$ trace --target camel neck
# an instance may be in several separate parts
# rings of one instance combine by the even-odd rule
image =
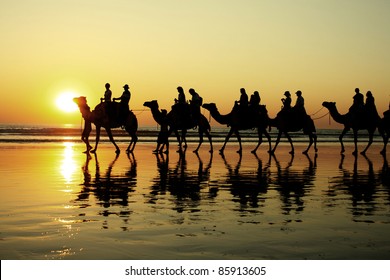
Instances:
[[[210,111],[211,116],[220,124],[230,124],[230,114],[225,115],[221,115],[218,109],[216,108],[212,109]]]
[[[91,112],[90,107],[86,104],[84,105],[80,105],[79,108],[83,118],[86,119],[88,119],[90,116]]]
[[[338,111],[336,106],[328,108],[329,110],[329,112],[331,116],[335,121],[339,123],[344,124],[346,115],[341,115]]]

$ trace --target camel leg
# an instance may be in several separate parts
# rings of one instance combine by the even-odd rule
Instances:
[[[309,133],[309,144],[307,148],[307,149],[302,152],[303,154],[307,155],[308,152],[314,141],[313,140],[313,134],[311,133]]]
[[[262,132],[260,128],[258,128],[258,143],[256,147],[250,152],[254,154],[255,154],[257,150],[262,143]]]
[[[318,152],[317,143],[317,137],[316,133],[313,134],[314,142],[314,148],[316,154]]]
[[[172,133],[173,131],[176,137],[178,142],[178,146],[181,147],[181,139],[179,133],[177,129],[172,129],[170,128],[168,132],[168,139],[169,137]]]
[[[213,151],[212,137],[211,136],[209,131],[207,130],[205,130],[205,133],[208,139],[210,144],[210,148],[209,152],[212,153]]]
[[[366,147],[361,153],[363,155],[365,155],[366,152],[373,142],[373,133],[375,132],[371,131],[369,133],[369,141]]]
[[[199,143],[197,147],[193,152],[196,153],[198,153],[198,151],[200,147],[203,142],[203,132],[200,128],[198,131],[199,131]]]
[[[358,153],[357,141],[357,137],[358,131],[355,129],[353,129],[354,141],[354,145],[355,149],[352,154],[356,156]]]
[[[384,145],[382,151],[380,152],[382,155],[386,155],[386,149],[388,141],[389,138],[387,134],[385,135],[383,135],[383,139]]]
[[[242,153],[242,148],[241,137],[238,130],[235,130],[234,132],[237,138],[239,145],[239,150],[236,152],[240,154]]]
[[[138,140],[138,136],[136,135],[137,134],[129,131],[128,132],[131,137],[130,143],[129,144],[126,150],[127,153],[132,153],[134,150],[136,144]]]
[[[291,151],[289,153],[292,155],[294,155],[294,148],[292,140],[290,136],[286,130],[284,133],[289,142],[291,147]]]
[[[114,138],[113,137],[112,132],[110,128],[106,128],[107,135],[109,136],[109,140],[113,143],[116,149],[116,154],[119,154],[120,153],[120,149],[119,148],[115,142]]]
[[[279,130],[278,134],[274,147],[271,152],[270,154],[274,154],[278,145],[280,141],[282,132]]]
[[[349,130],[348,128],[344,128],[339,137],[339,141],[341,146],[341,149],[340,154],[344,153],[345,151],[343,140],[345,133],[346,135]]]
[[[96,137],[95,144],[95,148],[91,150],[91,153],[96,153],[98,146],[98,145],[100,138],[100,134],[101,128],[100,126],[96,126]]]
[[[223,153],[226,145],[228,141],[233,133],[233,129],[231,128],[227,135],[225,139],[225,141],[223,145],[219,151],[221,154]]]
[[[343,142],[343,138],[345,135],[349,130],[348,128],[344,128],[342,132],[339,137],[339,141],[341,145],[341,152],[340,152],[341,154],[345,152],[345,150]]]
[[[187,131],[188,130],[184,129],[182,131],[182,141],[181,143],[185,142],[184,143],[183,147],[185,151],[187,147],[186,137],[186,133]]]
[[[270,135],[264,127],[263,132],[267,139],[268,140],[269,148],[268,152],[271,152],[272,150],[271,139]]]

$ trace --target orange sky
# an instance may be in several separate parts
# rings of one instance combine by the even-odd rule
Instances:
[[[121,96],[123,84],[129,84],[132,95],[130,107],[134,109],[143,109],[142,103],[147,100],[158,99],[161,107],[169,109],[177,94],[176,87],[180,85],[188,92],[189,87],[195,88],[206,102],[216,102],[222,114],[229,112],[235,100],[239,98],[239,88],[244,87],[250,95],[254,90],[258,90],[272,118],[280,108],[284,91],[289,90],[293,93],[299,88],[303,93],[309,115],[320,109],[322,101],[336,101],[341,113],[346,112],[351,103],[355,87],[359,87],[364,94],[369,90],[373,92],[380,114],[387,109],[390,99],[390,54],[390,33],[387,29],[390,25],[390,2],[385,0],[363,1],[330,0],[326,1],[283,0],[277,1],[246,0],[240,1],[212,0],[185,1],[175,0],[162,1],[156,0],[135,1],[129,0],[66,0],[17,0],[0,2],[0,31],[2,35],[0,50],[0,62],[1,96],[3,107],[0,111],[0,123],[22,123],[59,125],[68,123],[77,125],[81,123],[79,113],[64,113],[55,106],[55,99],[64,91],[70,91],[87,97],[92,108],[103,95],[105,82],[111,82],[114,97]],[[154,125],[149,112],[138,112],[140,125]],[[315,120],[318,127],[337,127],[334,122],[329,126],[328,119]]]

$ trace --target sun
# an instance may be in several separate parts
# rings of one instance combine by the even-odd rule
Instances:
[[[77,106],[73,101],[73,98],[77,96],[79,96],[75,93],[70,91],[66,91],[59,94],[55,102],[56,102],[57,107],[64,112],[70,113],[73,112],[77,111],[78,107]]]

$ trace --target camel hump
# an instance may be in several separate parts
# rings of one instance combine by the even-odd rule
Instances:
[[[94,111],[95,111],[96,116],[106,123],[111,123],[113,127],[114,126],[118,126],[125,123],[129,116],[134,117],[135,117],[134,113],[133,112],[129,110],[128,106],[124,107],[121,103],[113,102],[102,102],[96,106]]]

